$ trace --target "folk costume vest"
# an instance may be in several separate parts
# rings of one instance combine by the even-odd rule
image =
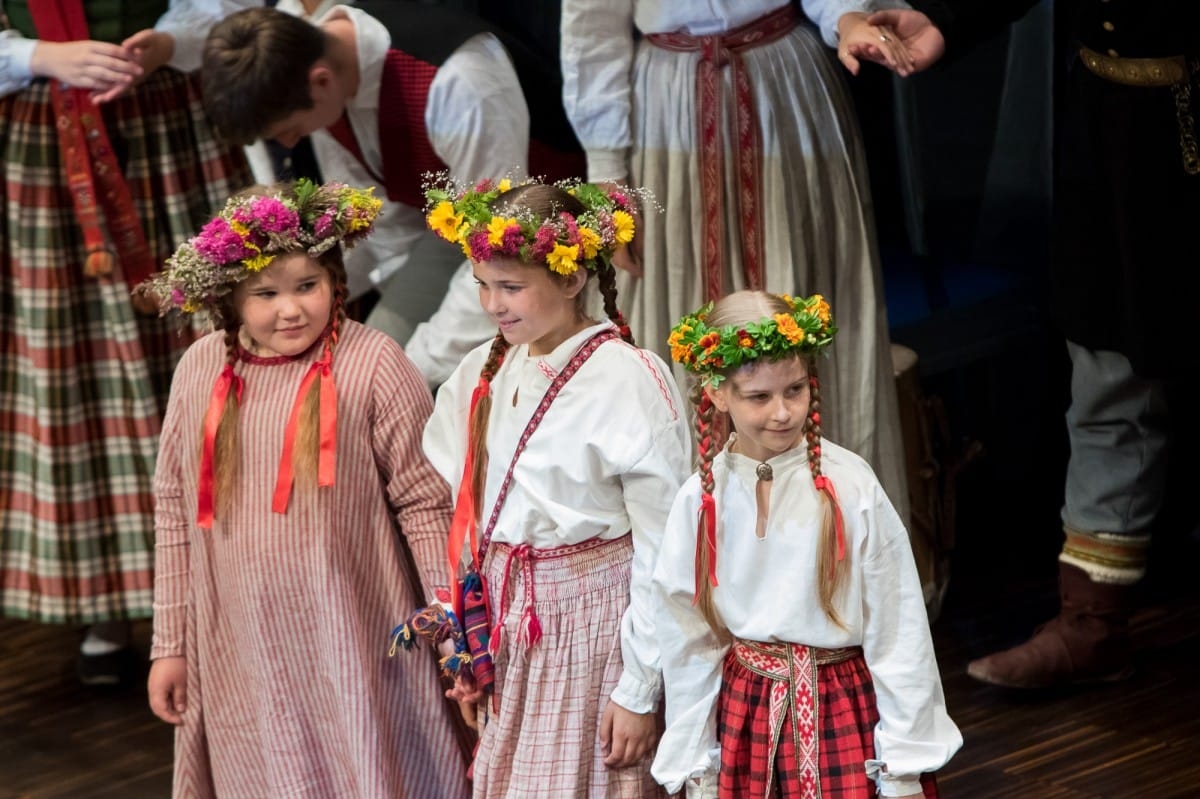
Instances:
[[[481,33],[492,33],[502,41],[512,60],[531,115],[530,173],[554,180],[584,175],[585,160],[561,105],[561,82],[555,65],[542,62],[520,43],[476,17],[440,7],[375,0],[365,0],[356,6],[383,24],[391,38],[381,82],[378,120],[383,174],[375,176],[385,188],[388,199],[418,208],[424,205],[421,174],[448,169],[434,151],[424,120],[429,90],[438,69],[467,40]],[[367,166],[345,116],[328,130],[339,143]]]

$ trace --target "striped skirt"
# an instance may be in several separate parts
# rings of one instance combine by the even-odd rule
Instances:
[[[38,79],[26,90],[0,98],[0,140],[5,184],[0,215],[0,547],[0,614],[48,622],[81,623],[148,617],[152,610],[153,515],[151,487],[160,421],[174,364],[193,336],[170,330],[162,320],[135,315],[119,267],[107,278],[88,278],[82,272],[85,248],[62,167],[48,83]],[[166,67],[153,73],[129,95],[102,107],[108,134],[123,170],[155,261],[162,262],[250,179],[242,153],[219,145],[204,116],[196,79]]]
[[[841,333],[832,347],[832,358],[821,363],[823,435],[867,459],[905,523],[909,507],[882,280],[865,157],[843,70],[811,27],[802,24],[780,39],[742,52],[761,140],[760,169],[762,218],[763,288],[777,293],[825,295]],[[705,217],[698,154],[696,78],[698,53],[667,50],[644,39],[638,46],[633,77],[631,184],[650,188],[665,212],[645,214],[639,234],[643,245],[644,276],[636,280],[621,272],[620,303],[639,342],[669,360],[667,337],[678,319],[712,297],[704,297],[703,238]],[[729,66],[718,75],[722,99],[723,293],[746,288],[738,196],[737,102]],[[674,366],[681,387],[688,383],[684,369]]]
[[[873,735],[879,719],[871,677],[860,648],[827,650],[792,644],[770,644],[737,640],[726,656],[718,705],[718,733],[721,755],[718,796],[722,799],[863,799],[876,796],[876,786],[866,775],[865,761],[876,758]],[[932,774],[921,776],[926,799],[936,799],[937,793]]]
[[[650,775],[651,756],[638,765],[622,769],[607,769],[599,740],[601,715],[621,675],[620,621],[629,603],[629,583],[633,551],[631,535],[609,541],[594,540],[548,551],[493,543],[487,554],[484,569],[491,596],[492,612],[503,619],[495,660],[496,676],[494,700],[474,763],[474,798],[617,799],[665,795]],[[536,617],[541,639],[530,644],[530,623]]]

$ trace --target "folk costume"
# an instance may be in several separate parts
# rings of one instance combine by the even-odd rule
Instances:
[[[451,722],[458,712],[444,700],[433,660],[388,658],[386,630],[396,614],[410,613],[446,589],[445,536],[451,509],[444,483],[420,453],[419,437],[433,404],[424,380],[394,341],[377,331],[337,318],[309,350],[296,356],[258,357],[236,343],[233,363],[222,331],[204,337],[186,352],[174,379],[155,480],[157,534],[153,658],[186,657],[187,707],[176,733],[174,795],[192,797],[467,797],[466,765]],[[328,213],[285,196],[232,201],[225,212],[175,255],[164,274],[150,284],[167,309],[202,310],[207,299],[230,290],[280,252],[317,252],[366,233],[379,207],[364,192],[322,187]],[[320,458],[315,481],[295,475],[288,454],[299,447],[295,413],[313,378],[320,388]],[[216,420],[235,401],[237,480],[225,502],[215,491]]]
[[[348,260],[351,294],[355,296],[376,285],[383,295],[368,324],[395,336],[432,385],[446,380],[464,354],[493,335],[494,327],[479,308],[470,265],[429,233],[423,219],[423,174],[445,171],[458,176],[499,178],[525,172],[566,178],[582,169],[582,159],[558,101],[557,70],[533,58],[520,46],[470,14],[412,3],[362,2],[353,7],[336,7],[317,24],[344,17],[355,25],[360,84],[341,121],[325,131],[313,132],[312,141],[323,175],[361,185],[380,185],[389,202],[377,236]]]
[[[962,744],[961,735],[947,714],[920,583],[904,525],[866,461],[824,437],[815,361],[810,363],[808,415],[800,444],[761,462],[737,452],[738,436],[710,460],[712,396],[699,394],[700,473],[689,479],[674,501],[654,578],[656,624],[666,690],[666,727],[652,773],[670,792],[686,788],[688,797],[851,797],[937,794],[930,773],[943,766]],[[764,358],[810,357],[827,350],[836,332],[826,302],[819,296],[783,299],[780,312],[755,323],[709,327],[709,306],[683,318],[671,335],[672,356],[712,390],[736,369]],[[828,545],[832,570],[842,573],[830,600],[836,621],[823,604],[817,570],[822,563]]]
[[[192,336],[168,329],[166,321],[134,312],[129,292],[250,178],[241,154],[219,144],[202,110],[197,80],[185,71],[197,67],[203,34],[219,17],[222,5],[214,0],[184,0],[123,3],[62,0],[6,1],[2,6],[11,28],[0,35],[0,151],[6,185],[0,203],[0,370],[6,375],[0,423],[0,614],[46,622],[80,624],[150,617],[152,610],[153,507],[151,485],[162,417],[172,370]],[[83,92],[30,74],[29,63],[37,42],[91,39],[114,43],[148,27],[169,33],[176,39],[173,59],[117,99],[96,108]]]
[[[828,426],[831,435],[870,461],[903,519],[908,517],[908,500],[884,298],[865,160],[851,99],[827,45],[836,45],[836,24],[842,14],[886,4],[859,0],[739,0],[691,5],[655,0],[566,0],[562,6],[564,105],[588,157],[588,179],[627,181],[650,189],[665,212],[645,211],[641,236],[643,277],[622,277],[620,288],[635,335],[665,357],[670,326],[687,310],[743,287],[793,293],[824,289],[848,330],[823,372],[833,394]]]
[[[472,351],[441,389],[424,437],[425,452],[459,497],[451,549],[463,505],[478,509],[481,571],[487,585],[495,679],[474,767],[474,797],[497,797],[646,797],[662,795],[649,773],[649,760],[624,768],[607,768],[600,742],[601,715],[610,700],[636,714],[656,711],[662,690],[649,584],[670,499],[691,468],[686,413],[668,368],[657,356],[626,343],[618,319],[587,325],[544,355],[531,355],[527,344],[508,346],[497,369],[493,351],[503,339]],[[430,223],[444,237],[461,244],[475,260],[514,256],[568,275],[581,268],[598,271],[602,291],[613,282],[610,254],[633,235],[629,195],[575,182],[564,188],[586,208],[582,213],[559,212],[545,218],[509,207],[491,214],[510,188],[482,191],[430,191]],[[486,436],[486,475],[481,493],[461,492],[473,428],[469,420],[482,391],[491,395]]]
[[[1066,418],[1070,447],[1061,517],[1065,536],[1060,555],[1060,613],[1024,644],[968,664],[968,673],[985,682],[1019,688],[1041,688],[1061,683],[1120,679],[1133,673],[1128,621],[1135,606],[1135,586],[1146,572],[1151,527],[1164,503],[1172,412],[1167,402],[1169,380],[1195,371],[1198,354],[1190,342],[1191,300],[1200,289],[1197,270],[1179,267],[1196,258],[1188,233],[1200,211],[1200,156],[1196,136],[1200,97],[1200,5],[1184,0],[1075,0],[1061,5],[1068,59],[1056,118],[1055,247],[1051,280],[1054,312],[1062,328],[1072,365],[1070,406]],[[950,56],[1030,9],[1030,0],[983,3],[913,0],[944,33]]]

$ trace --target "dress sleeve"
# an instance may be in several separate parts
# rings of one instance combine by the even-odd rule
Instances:
[[[384,479],[387,497],[413,557],[428,601],[433,603],[441,592],[448,592],[447,539],[452,510],[449,488],[422,452],[421,435],[432,409],[432,399],[424,379],[396,344],[388,340],[377,365],[373,394],[376,409],[372,435],[375,460]]]
[[[0,97],[8,95],[27,87],[33,79],[30,63],[34,49],[37,45],[37,40],[24,38],[15,30],[0,31]]]
[[[198,429],[199,420],[186,418],[186,398],[194,382],[188,378],[195,371],[187,365],[193,360],[185,355],[176,371],[162,428],[154,478],[155,516],[155,558],[153,632],[150,655],[152,659],[184,655],[186,651],[186,618],[191,586],[190,567],[190,539],[193,523],[189,510],[194,507],[190,499],[197,486],[186,484],[183,465],[185,458],[195,457],[195,452],[186,452],[186,442],[194,441],[193,428]]]
[[[527,170],[530,122],[528,108],[513,63],[497,38],[490,34],[480,34],[463,43],[439,68],[430,87],[425,114],[426,127],[435,152],[447,165],[453,177],[471,182],[484,178],[498,179],[511,173],[524,174]]]
[[[587,156],[589,180],[626,180],[628,176],[631,142],[631,75],[634,47],[633,0],[565,0],[562,4],[560,53],[563,76],[563,100],[566,113]]]
[[[864,655],[873,679],[880,719],[875,732],[876,759],[867,761],[867,772],[877,777],[882,796],[899,796],[920,792],[919,776],[943,767],[961,746],[962,736],[948,714],[930,632],[922,591],[906,530],[878,484],[866,513],[871,537],[863,563],[864,616]]]
[[[661,660],[665,692],[666,728],[660,741],[652,770],[653,776],[671,793],[678,791],[690,780],[710,781],[719,771],[720,751],[717,736],[717,703],[722,681],[722,662],[729,645],[720,639],[694,605],[696,528],[699,505],[698,478],[692,478],[680,491],[670,512],[659,560],[654,573],[653,597],[658,610],[656,634],[662,653]]]
[[[690,469],[690,433],[680,418],[663,425],[645,455],[621,476],[622,490],[633,536],[634,548],[630,589],[630,604],[621,621],[623,671],[611,699],[626,709],[638,713],[652,712],[657,708],[662,692],[659,646],[655,631],[655,603],[652,596],[651,583],[671,502]],[[675,408],[681,407],[676,396]]]

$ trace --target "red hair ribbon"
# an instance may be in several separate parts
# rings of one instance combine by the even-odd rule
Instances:
[[[226,364],[213,386],[203,425],[203,441],[198,490],[197,515],[197,525],[203,529],[212,529],[214,510],[214,462],[216,436],[230,391],[234,392],[240,404],[244,385],[242,378],[235,373],[231,364]]]
[[[272,510],[277,513],[286,513],[294,478],[293,452],[299,425],[299,419],[305,398],[315,380],[320,379],[319,394],[319,430],[318,487],[328,487],[334,485],[336,468],[336,390],[332,370],[332,347],[327,344],[322,357],[312,364],[301,383],[291,410],[285,431],[284,442],[272,504]]]
[[[456,582],[464,543],[469,537],[473,561],[478,550],[476,537],[478,517],[472,483],[474,452],[469,429],[462,476],[457,494],[448,543],[448,550],[450,573],[449,585],[454,586]],[[478,403],[487,395],[490,389],[490,383],[485,377],[481,377],[472,393],[467,417],[469,426],[474,417]],[[457,606],[461,601],[461,596],[456,595],[454,599],[456,606],[456,614],[462,619],[461,611]]]
[[[824,492],[830,499],[833,507],[837,545],[837,560],[842,561],[845,556],[845,545],[844,522],[837,496],[832,483],[829,478],[822,474],[814,478],[814,484],[817,489]]]
[[[716,508],[715,499],[712,494],[704,493],[702,497],[698,514],[696,560],[695,569],[696,581],[693,605],[698,601],[701,587],[705,578],[715,588],[718,584],[716,569],[717,554],[716,541]],[[708,566],[707,575],[701,574],[701,558],[702,548],[707,549],[708,557]]]

